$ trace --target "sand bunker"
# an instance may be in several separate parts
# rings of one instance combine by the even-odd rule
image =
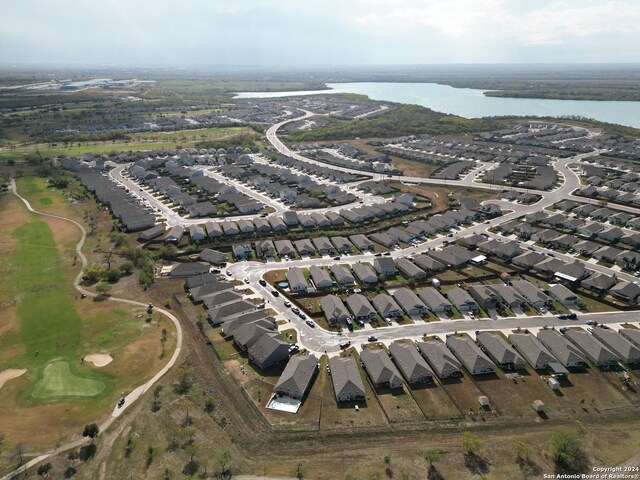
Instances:
[[[18,377],[26,373],[27,369],[6,369],[0,373],[0,388],[2,388],[5,383],[10,380]]]
[[[84,356],[84,361],[92,363],[97,367],[103,367],[107,365],[113,361],[113,358],[108,354],[92,354]]]

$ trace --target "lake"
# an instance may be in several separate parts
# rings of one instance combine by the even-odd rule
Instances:
[[[590,118],[605,122],[640,128],[640,102],[624,101],[599,101],[488,97],[484,95],[485,90],[452,87],[433,83],[331,83],[326,85],[332,90],[289,92],[240,92],[235,98],[272,98],[290,96],[335,93],[351,93],[365,95],[374,100],[420,105],[436,111],[472,118],[488,116],[545,116],[549,117],[578,116]]]

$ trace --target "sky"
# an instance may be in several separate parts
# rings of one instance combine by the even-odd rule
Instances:
[[[273,66],[372,65],[474,63],[640,63],[640,0],[234,0],[6,0],[1,6],[0,64],[43,64],[153,66],[226,65]]]

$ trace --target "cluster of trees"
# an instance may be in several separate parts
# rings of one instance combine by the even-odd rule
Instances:
[[[398,136],[426,134],[435,135],[469,133],[504,128],[506,124],[504,119],[482,118],[470,119],[436,112],[427,108],[415,105],[402,105],[376,118],[334,122],[323,127],[290,133],[287,138],[294,143],[307,141],[330,140],[352,138],[386,138]]]

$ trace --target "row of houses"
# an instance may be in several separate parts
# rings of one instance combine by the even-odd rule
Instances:
[[[201,303],[205,308],[208,320],[212,326],[221,326],[221,333],[228,338],[233,338],[234,343],[240,351],[246,351],[249,361],[261,369],[265,369],[289,359],[289,344],[282,339],[277,329],[275,318],[267,315],[264,309],[258,309],[254,303],[243,299],[242,294],[236,290],[234,284],[223,279],[218,275],[206,272],[188,276],[185,281],[185,288],[194,303]]]
[[[124,229],[131,232],[149,229],[156,225],[156,219],[149,209],[141,205],[136,197],[129,192],[113,183],[109,178],[105,176],[95,169],[81,168],[76,173],[80,181],[87,190],[95,195],[96,199],[101,203],[109,207],[114,217],[120,221]]]

